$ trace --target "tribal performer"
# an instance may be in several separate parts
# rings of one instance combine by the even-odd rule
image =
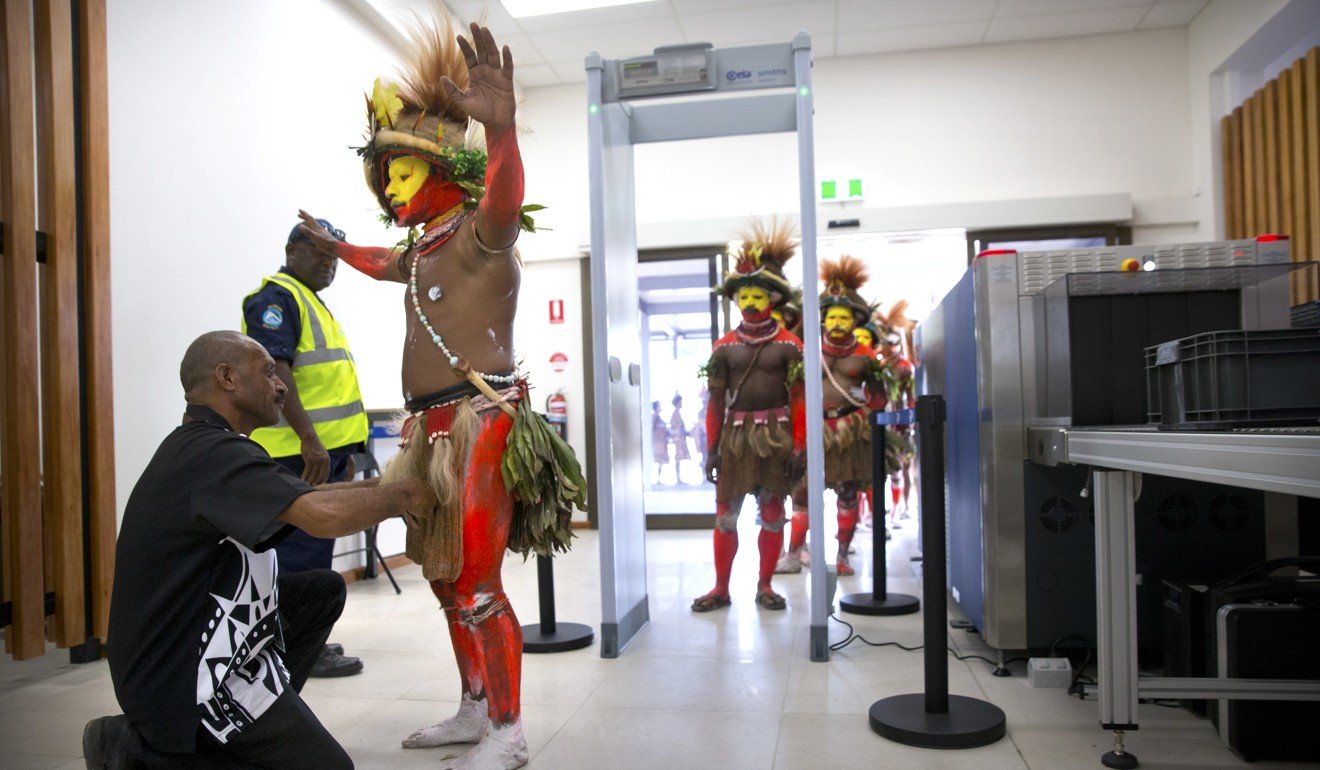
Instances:
[[[820,298],[822,317],[822,350],[825,462],[825,485],[837,493],[838,547],[836,562],[839,576],[855,574],[849,563],[848,552],[858,521],[859,494],[871,477],[869,410],[884,406],[882,375],[874,351],[858,342],[852,333],[854,327],[868,322],[871,309],[858,292],[869,276],[861,259],[845,255],[837,261],[821,263],[821,277],[826,287]],[[807,491],[804,482],[793,491],[793,514],[789,548],[776,567],[776,572],[800,572],[807,533]]]
[[[772,318],[772,310],[787,301],[793,290],[783,274],[783,263],[792,257],[797,244],[788,225],[756,223],[744,237],[734,268],[716,290],[735,302],[742,314],[742,324],[716,342],[706,369],[708,388],[706,478],[716,485],[716,523],[714,533],[716,587],[693,602],[692,611],[705,612],[730,605],[729,580],[738,544],[737,519],[746,494],[755,495],[759,509],[759,575],[755,603],[766,610],[784,610],[787,602],[770,586],[774,568],[782,548],[785,519],[784,499],[795,486],[805,464],[805,417],[803,409],[802,343]]]
[[[504,551],[545,554],[569,547],[571,508],[584,506],[584,482],[572,451],[529,406],[526,380],[516,373],[512,334],[520,280],[520,262],[514,248],[520,229],[534,229],[523,202],[523,170],[516,136],[512,57],[507,46],[501,52],[488,29],[472,24],[470,40],[457,37],[447,16],[414,29],[412,54],[399,86],[377,80],[368,102],[368,141],[362,149],[367,181],[389,220],[410,230],[407,239],[394,249],[360,247],[336,241],[304,214],[306,234],[356,269],[376,279],[404,283],[407,324],[401,379],[409,417],[403,426],[401,451],[385,470],[384,479],[425,478],[442,502],[435,518],[407,532],[407,555],[420,564],[446,618],[462,682],[462,701],[456,716],[411,734],[402,744],[409,749],[460,743],[478,744],[451,767],[512,769],[526,764],[529,755],[520,717],[521,629],[502,586],[500,573]]]
[[[904,352],[912,350],[913,333],[917,324],[906,315],[908,301],[900,300],[893,305],[887,314],[877,312],[875,316],[881,360],[888,375],[889,399],[895,409],[914,408],[916,400],[915,388],[914,363]],[[893,425],[886,436],[886,469],[889,474],[892,500],[891,524],[900,516],[907,519],[913,485],[912,469],[916,451],[912,425]]]

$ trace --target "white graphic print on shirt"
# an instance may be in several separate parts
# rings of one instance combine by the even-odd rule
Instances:
[[[221,744],[248,726],[271,706],[288,684],[288,675],[277,651],[283,649],[282,631],[277,613],[278,599],[276,586],[277,558],[274,549],[257,554],[231,538],[225,538],[221,546],[230,546],[216,567],[220,578],[217,582],[228,595],[212,592],[207,625],[201,632],[200,659],[197,680],[197,702],[204,707],[203,724]]]

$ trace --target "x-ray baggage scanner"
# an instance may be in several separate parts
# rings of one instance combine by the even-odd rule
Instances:
[[[591,462],[600,535],[602,605],[601,656],[615,658],[649,619],[643,498],[643,429],[640,410],[642,345],[638,298],[634,157],[635,144],[793,131],[798,137],[801,254],[804,280],[803,313],[810,331],[805,342],[805,372],[820,372],[819,300],[815,285],[817,273],[810,37],[800,31],[791,43],[718,49],[705,45],[659,48],[653,55],[609,60],[594,52],[586,58],[589,132],[591,328],[593,367],[592,396],[595,448]],[[817,661],[828,660],[826,569],[822,510],[824,463],[821,377],[806,376],[811,609],[810,658]]]

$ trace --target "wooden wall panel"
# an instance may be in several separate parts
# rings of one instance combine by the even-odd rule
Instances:
[[[1240,175],[1240,109],[1220,120],[1222,168],[1224,189],[1223,203],[1224,207],[1223,218],[1226,237],[1232,239],[1239,237],[1241,194],[1239,181]]]
[[[38,402],[34,133],[33,52],[31,37],[31,7],[26,0],[0,3],[0,151],[0,214],[5,224],[0,318],[3,372],[0,377],[0,456],[4,457],[0,477],[5,535],[4,567],[7,574],[8,599],[12,602],[12,624],[5,636],[7,650],[18,660],[44,655],[44,586],[38,452],[39,443]]]
[[[82,155],[84,265],[83,272],[85,305],[84,328],[86,356],[83,362],[87,393],[85,423],[89,458],[88,472],[90,521],[94,623],[93,634],[103,639],[107,636],[110,592],[113,580],[116,519],[114,464],[110,280],[108,109],[106,37],[106,9],[104,0],[78,0],[80,83],[82,103],[81,147]]]
[[[1313,48],[1305,55],[1303,96],[1306,114],[1302,130],[1305,135],[1308,236],[1309,257],[1313,260],[1320,260],[1320,48]],[[1320,280],[1315,271],[1311,271],[1311,277],[1304,301],[1320,300]]]
[[[39,177],[42,181],[40,228],[46,235],[46,263],[41,268],[41,356],[43,448],[43,508],[55,606],[50,630],[53,640],[62,647],[80,644],[88,638],[84,612],[81,440],[78,356],[69,354],[78,350],[78,273],[76,231],[77,210],[74,142],[73,56],[71,6],[67,0],[37,0],[36,28],[39,146]]]
[[[1320,261],[1320,48],[1314,48],[1250,97],[1230,114],[1221,119],[1221,151],[1223,159],[1224,235],[1228,238],[1249,238],[1268,231],[1291,236],[1293,261]],[[1320,300],[1320,270],[1311,269],[1295,278],[1291,297],[1294,304]]]
[[[1253,97],[1246,100],[1243,106],[1243,144],[1242,153],[1243,157],[1242,172],[1243,198],[1243,230],[1242,237],[1253,237],[1258,228],[1256,202],[1258,198],[1258,187],[1256,181],[1256,151],[1257,141],[1256,118],[1256,99]]]
[[[1277,81],[1271,81],[1263,90],[1261,106],[1261,123],[1262,129],[1261,146],[1263,158],[1264,198],[1264,219],[1262,232],[1280,233],[1279,178],[1279,164],[1277,131],[1278,115]]]

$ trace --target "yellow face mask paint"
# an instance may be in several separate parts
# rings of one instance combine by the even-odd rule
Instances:
[[[874,340],[870,331],[861,327],[853,329],[853,334],[856,340],[861,344],[870,347],[874,346]]]
[[[824,327],[827,332],[851,332],[854,326],[854,316],[851,310],[838,306],[834,306],[827,309],[824,319]]]
[[[420,158],[404,155],[391,160],[388,167],[389,183],[384,191],[392,204],[396,208],[407,204],[420,189],[428,177],[430,169],[428,163]]]
[[[746,286],[738,289],[736,296],[736,302],[739,309],[745,313],[749,311],[756,312],[762,312],[769,308],[770,302],[769,293],[760,288],[752,286]]]

